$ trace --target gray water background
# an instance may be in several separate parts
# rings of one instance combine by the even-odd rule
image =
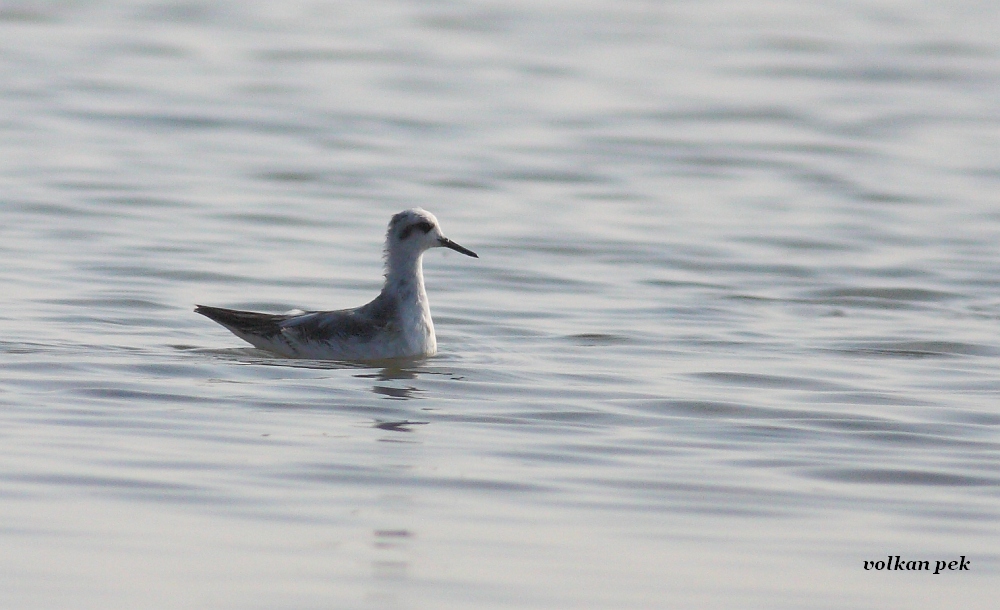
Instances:
[[[999,588],[1000,411],[1000,9],[992,2],[635,2],[629,1],[383,2],[48,2],[0,1],[0,607],[14,608],[993,608]],[[284,360],[256,351],[190,309],[196,303],[272,311],[356,306],[380,289],[382,237],[390,214],[416,205],[435,212],[448,236],[481,254],[479,261],[436,249],[424,260],[441,353],[424,361],[377,367]],[[970,558],[970,571],[940,574],[866,571],[862,563],[891,555],[923,560]]]

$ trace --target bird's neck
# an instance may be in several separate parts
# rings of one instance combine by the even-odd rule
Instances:
[[[427,300],[422,270],[422,255],[414,257],[406,257],[390,258],[387,262],[387,268],[384,292],[390,291],[397,295],[401,301],[421,303],[426,308]]]
[[[436,338],[428,300],[425,289],[422,271],[422,255],[420,256],[395,259],[388,259],[385,285],[382,294],[395,300],[404,338],[412,354],[430,355],[436,352]]]

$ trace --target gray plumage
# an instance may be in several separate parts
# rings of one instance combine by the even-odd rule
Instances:
[[[292,358],[363,360],[434,355],[436,351],[436,340],[422,275],[422,253],[431,247],[446,247],[476,258],[476,254],[441,235],[437,219],[427,211],[417,208],[396,214],[389,223],[386,239],[385,259],[386,265],[385,284],[380,294],[368,304],[352,309],[274,314],[261,313],[198,305],[194,311],[213,320],[256,347]]]

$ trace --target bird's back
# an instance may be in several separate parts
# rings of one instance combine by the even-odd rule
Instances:
[[[217,322],[256,347],[295,358],[362,360],[424,355],[424,348],[412,346],[403,332],[398,318],[398,306],[394,299],[382,294],[373,301],[356,309],[305,312],[296,314],[268,314],[197,305],[195,311]]]

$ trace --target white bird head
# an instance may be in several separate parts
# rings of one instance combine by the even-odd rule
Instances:
[[[415,208],[395,214],[389,222],[386,240],[386,257],[390,265],[395,261],[403,259],[416,259],[426,250],[437,247],[445,247],[472,257],[479,258],[476,253],[452,241],[443,235],[436,217],[432,214],[420,208]]]

